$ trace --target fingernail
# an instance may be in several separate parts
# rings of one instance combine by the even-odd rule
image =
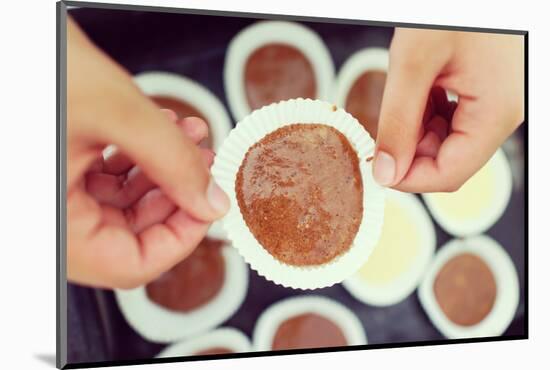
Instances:
[[[379,151],[376,156],[374,164],[373,173],[374,178],[379,185],[386,186],[391,185],[393,182],[395,177],[396,167],[394,158],[389,154],[383,151]]]
[[[230,205],[228,196],[224,192],[216,183],[213,178],[211,178],[207,189],[207,199],[210,204],[215,210],[221,214],[225,214],[229,209]]]

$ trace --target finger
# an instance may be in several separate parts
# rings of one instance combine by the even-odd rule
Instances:
[[[135,164],[126,154],[122,153],[119,149],[115,148],[109,153],[103,153],[103,172],[109,174],[116,175],[120,175],[125,173],[129,171]]]
[[[403,180],[393,188],[408,192],[450,192],[458,189],[489,160],[504,139],[509,134],[508,129],[502,129],[501,119],[486,113],[480,113],[486,110],[481,104],[466,104],[462,102],[457,109],[453,121],[454,130],[442,143],[435,159],[431,157],[419,157],[414,160],[409,171]],[[461,130],[462,126],[467,129]]]
[[[101,203],[122,209],[127,208],[137,201],[145,194],[157,186],[137,167],[133,167],[127,174],[119,175],[113,175],[100,172],[90,172],[86,174],[86,183],[85,188],[95,199]],[[202,158],[205,166],[211,167],[214,157],[214,153],[208,149],[201,149]]]
[[[148,280],[154,279],[183,259],[190,255],[199,243],[205,236],[210,224],[195,219],[181,209],[176,211],[173,215],[169,216],[163,224],[156,224],[148,228],[139,234],[139,238],[142,244],[142,264]]]
[[[163,108],[159,109],[165,114],[170,121],[175,122],[177,121],[178,117],[176,113],[172,110]]]
[[[103,164],[103,160],[102,158],[98,158],[91,164],[88,170],[88,172],[93,172],[98,173],[102,172]]]
[[[428,131],[424,137],[419,143],[416,149],[415,157],[425,157],[436,158],[441,145],[441,141],[437,135],[432,131]]]
[[[124,228],[128,228],[128,221],[123,212],[118,208],[107,205],[101,205],[102,213],[102,223],[107,224]]]
[[[209,133],[207,123],[203,119],[196,117],[188,117],[182,119],[178,121],[178,125],[183,129],[183,131],[194,143],[199,144],[203,140],[208,137]]]
[[[444,47],[434,54],[434,47],[439,48],[438,33],[443,31],[429,31],[400,33],[397,29],[390,50],[390,64],[381,109],[373,170],[373,174],[376,181],[383,186],[391,186],[399,183],[408,171],[414,157],[421,127],[423,116],[433,82],[448,60],[450,53]]]
[[[435,135],[436,134],[440,141],[441,143],[448,135],[449,123],[447,123],[451,121],[446,121],[445,119],[440,116],[435,116],[425,125],[425,129],[428,131],[432,131]]]
[[[159,189],[153,189],[146,194],[133,205],[125,210],[124,213],[128,222],[128,225],[136,234],[155,224],[164,222],[168,216],[170,216],[177,209],[174,203]]]
[[[103,170],[106,174],[95,172],[87,175],[87,188],[94,197],[102,203],[111,205],[120,208],[125,208],[131,205],[141,197],[148,191],[154,188],[155,184],[137,167],[132,168],[133,164],[129,157],[113,146],[109,146],[110,150],[104,150],[105,160],[103,164]],[[179,121],[178,125],[182,130],[194,143],[198,143],[208,136],[208,128],[206,123],[202,119],[191,117]],[[213,160],[211,153],[204,152],[202,155],[205,163],[209,168]],[[165,109],[160,109],[167,117],[175,122],[177,117],[173,111]],[[127,172],[127,176],[119,176]]]
[[[156,187],[154,183],[137,167],[133,167],[127,174],[117,176],[103,173],[92,172],[86,175],[86,189],[99,203],[110,205],[121,209],[126,208],[135,202],[150,190]]]
[[[103,222],[121,227],[128,227],[136,234],[155,224],[164,222],[176,209],[175,204],[158,189],[153,189],[145,195],[136,203],[127,209],[123,210],[119,208],[108,206],[102,206],[103,212]]]

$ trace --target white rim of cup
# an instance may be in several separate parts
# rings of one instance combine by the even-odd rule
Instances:
[[[225,269],[224,284],[216,296],[209,302],[187,313],[173,311],[163,307],[152,301],[148,297],[144,286],[129,290],[114,290],[115,296],[120,309],[130,326],[143,337],[153,342],[165,343],[180,340],[216,327],[232,316],[239,308],[244,301],[248,288],[248,269],[242,258],[233,247],[225,244],[221,250],[225,263]]]
[[[419,245],[420,250],[415,258],[403,272],[393,280],[387,283],[382,284],[370,283],[363,278],[357,273],[343,282],[343,286],[358,300],[364,303],[375,306],[388,306],[396,304],[402,301],[410,295],[415,290],[423,276],[434,254],[436,243],[435,229],[430,217],[420,200],[414,195],[397,191],[391,189],[387,189],[386,194],[387,199],[395,201],[408,214],[415,224],[415,228],[419,231],[420,236]]]
[[[224,327],[205,333],[193,338],[172,344],[161,351],[156,357],[159,358],[189,356],[196,355],[198,352],[218,347],[226,348],[236,353],[245,353],[251,351],[251,344],[249,338],[239,330],[228,327]]]
[[[437,202],[434,198],[436,195],[429,193],[421,194],[430,212],[438,224],[447,232],[452,235],[459,237],[471,236],[483,233],[495,224],[503,215],[510,200],[512,192],[512,174],[510,165],[503,150],[499,148],[485,166],[491,166],[495,172],[495,186],[493,190],[494,194],[493,202],[489,205],[476,217],[458,222],[455,219],[447,217],[446,213],[438,207]]]
[[[349,346],[367,344],[367,337],[361,322],[353,312],[343,305],[333,300],[323,296],[309,295],[300,296],[287,298],[273,304],[262,313],[256,323],[253,333],[253,349],[256,351],[271,351],[273,339],[279,326],[288,319],[303,314],[312,313],[323,317],[335,324],[341,329]]]
[[[250,113],[251,109],[247,101],[244,83],[244,70],[249,56],[258,48],[270,43],[282,43],[296,48],[308,59],[312,66],[316,81],[316,99],[329,101],[332,97],[331,93],[334,80],[335,68],[330,54],[322,39],[311,29],[298,23],[283,21],[260,21],[241,30],[231,41],[227,51],[224,68],[224,84],[228,102],[232,115],[236,121],[240,121]]]
[[[216,151],[228,135],[232,128],[231,121],[227,112],[220,100],[209,90],[199,83],[189,78],[173,73],[157,71],[139,73],[134,78],[135,82],[144,94],[151,96],[168,96],[182,101],[196,108],[207,119],[209,126],[209,134],[211,135],[213,150]]]
[[[465,239],[454,239],[445,244],[437,253],[418,290],[418,295],[421,303],[428,316],[436,328],[445,336],[451,339],[498,336],[503,334],[513,320],[519,301],[519,283],[517,273],[510,257],[500,244],[485,234]],[[451,258],[465,253],[471,253],[482,259],[492,272],[496,282],[497,292],[493,307],[487,316],[477,324],[470,326],[464,326],[458,325],[449,320],[438,304],[433,291],[433,285],[439,271]]]
[[[221,102],[212,92],[202,85],[195,81],[186,77],[173,73],[157,71],[139,73],[134,77],[134,81],[144,94],[151,96],[168,96],[184,102],[196,108],[207,119],[212,142],[213,150],[216,152],[232,129],[231,120],[224,106]],[[221,226],[220,221],[215,221],[208,230],[208,235],[214,238],[226,240],[226,234]]]
[[[358,270],[367,259],[379,237],[383,220],[384,204],[384,188],[377,184],[372,175],[372,162],[366,162],[374,149],[374,141],[354,117],[342,109],[337,109],[333,104],[317,100],[303,99],[299,98],[271,104],[255,111],[238,123],[218,152],[212,167],[212,173],[216,181],[229,196],[231,204],[230,210],[222,219],[224,229],[232,243],[239,251],[247,263],[262,276],[278,284],[296,289],[315,289],[330,286],[341,282]],[[244,219],[237,201],[235,186],[236,176],[248,149],[267,134],[292,123],[315,124],[324,124],[332,127],[343,133],[359,157],[359,165],[363,186],[363,218],[349,250],[328,263],[317,266],[294,266],[280,262],[263,247],[251,232]]]
[[[374,71],[387,72],[389,64],[389,54],[388,49],[376,47],[372,47],[359,50],[350,56],[342,66],[337,76],[335,94],[336,95],[334,100],[339,107],[345,108],[347,97],[351,88],[358,78],[364,73],[370,71]]]

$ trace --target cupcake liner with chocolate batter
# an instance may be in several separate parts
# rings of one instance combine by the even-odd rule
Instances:
[[[369,133],[371,137],[376,138],[378,129],[378,121],[382,99],[389,62],[389,54],[387,49],[383,48],[366,48],[356,52],[350,57],[345,62],[338,73],[336,81],[336,95],[335,100],[338,105],[343,107],[360,122]]]
[[[266,250],[281,262],[297,266],[314,266],[329,262],[349,249],[361,222],[363,185],[361,180],[357,155],[343,134],[331,126],[316,124],[292,124],[280,128],[269,134],[249,149],[238,172],[235,186],[240,209],[250,230]]]
[[[299,289],[315,289],[339,283],[355,272],[367,259],[379,236],[383,219],[384,191],[372,178],[372,163],[367,161],[374,149],[374,142],[351,115],[329,103],[304,99],[292,99],[259,109],[238,123],[218,152],[212,170],[214,178],[229,196],[231,203],[230,212],[221,220],[229,238],[253,269],[266,278],[284,286]]]
[[[440,332],[450,339],[497,336],[502,335],[513,319],[519,302],[519,285],[517,273],[508,254],[494,239],[484,235],[474,237],[452,240],[439,249],[418,290],[420,301],[432,322]]]
[[[192,336],[210,329],[220,324],[233,315],[244,301],[248,287],[248,269],[242,258],[235,249],[225,243],[220,249],[223,262],[223,284],[219,287],[217,283],[196,287],[190,286],[193,282],[197,284],[204,280],[204,275],[209,273],[220,274],[219,254],[215,250],[203,251],[195,251],[198,259],[194,265],[188,265],[194,261],[184,260],[181,264],[181,268],[176,267],[148,285],[129,290],[115,290],[115,298],[124,317],[131,327],[148,341],[163,343],[176,341]],[[213,262],[215,268],[208,267],[203,264]],[[186,287],[180,284],[188,284],[190,291],[186,292]]]
[[[276,303],[267,308],[260,316],[253,331],[253,349],[259,351],[337,347],[367,344],[367,336],[360,321],[352,311],[338,302],[323,296],[313,296],[309,295],[287,298]]]
[[[311,29],[301,23],[281,21],[259,21],[243,29],[231,40],[226,55],[224,67],[224,86],[230,110],[235,120],[240,121],[254,110],[273,103],[298,97],[316,99],[331,100],[335,73],[332,58],[322,39]]]

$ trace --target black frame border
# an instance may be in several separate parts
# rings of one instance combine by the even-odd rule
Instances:
[[[57,135],[56,172],[57,176],[56,201],[58,207],[56,215],[57,238],[56,266],[56,367],[62,369],[92,368],[129,365],[189,362],[204,360],[219,360],[237,358],[280,356],[287,355],[350,351],[470,343],[497,342],[515,340],[524,340],[529,338],[528,282],[529,278],[528,263],[529,238],[528,205],[528,174],[529,170],[528,151],[529,132],[528,118],[529,114],[528,95],[528,44],[528,30],[522,30],[452,26],[445,25],[346,19],[290,15],[196,9],[109,3],[62,0],[56,3],[56,15],[57,23],[56,36],[57,53],[56,74],[57,78],[56,89],[56,123]],[[459,339],[377,344],[311,349],[254,352],[226,354],[145,359],[75,363],[67,364],[67,286],[66,263],[66,43],[66,27],[68,7],[139,11],[237,17],[263,19],[270,19],[375,26],[415,28],[490,33],[524,35],[524,104],[525,108],[524,119],[524,150],[525,222],[526,229],[525,238],[525,308],[524,334],[504,337],[490,337]]]

